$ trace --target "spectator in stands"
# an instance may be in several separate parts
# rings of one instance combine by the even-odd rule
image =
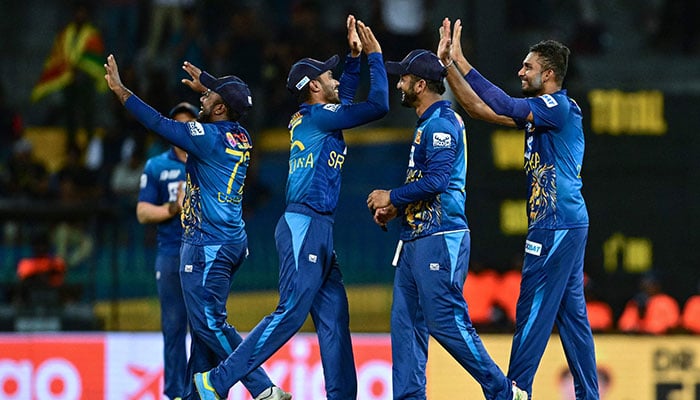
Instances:
[[[688,331],[695,334],[700,334],[700,282],[698,282],[697,293],[691,296],[686,300],[681,317],[681,326]]]
[[[91,23],[90,2],[86,0],[76,0],[75,4],[73,18],[57,35],[38,82],[32,91],[31,99],[35,102],[54,92],[62,91],[63,97],[63,113],[66,119],[66,127],[69,143],[74,142],[79,129],[83,128],[89,138],[94,134],[97,98],[98,92],[104,92],[107,88],[103,78],[104,72],[102,61],[104,57],[104,46],[101,32]]]
[[[47,229],[40,229],[33,234],[31,241],[32,254],[28,257],[20,259],[17,266],[17,275],[19,279],[18,302],[23,305],[30,306],[57,306],[69,300],[72,295],[65,285],[65,278],[67,267],[64,259],[53,254],[50,250],[50,236]]]
[[[596,289],[594,282],[586,275],[584,275],[584,292],[586,300],[586,305],[589,322],[593,332],[605,332],[611,330],[613,327],[613,314],[611,306],[600,298]]]
[[[182,28],[185,9],[189,9],[195,5],[195,0],[152,0],[149,16],[150,27],[145,50],[146,63],[149,64],[155,62],[164,42],[168,42],[168,40],[163,40],[163,34],[167,32],[173,33],[178,31]]]
[[[7,164],[7,179],[6,188],[8,195],[15,198],[34,199],[44,199],[48,197],[49,193],[49,174],[45,165],[35,157],[33,144],[28,139],[22,138],[14,143],[12,150],[12,154]]]
[[[7,104],[4,86],[0,84],[0,170],[9,160],[14,144],[21,138],[23,131],[23,124],[21,115],[15,110]],[[4,190],[0,189],[1,194]]]
[[[653,272],[648,272],[640,279],[640,290],[626,305],[618,322],[618,327],[622,332],[653,334],[664,334],[677,327],[679,323],[680,311],[678,303],[674,298],[663,292],[660,280],[657,273]]]

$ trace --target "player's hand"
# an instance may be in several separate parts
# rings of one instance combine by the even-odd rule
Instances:
[[[375,210],[373,216],[374,222],[377,224],[385,231],[387,230],[386,226],[389,221],[394,218],[398,215],[398,211],[393,205],[389,205],[391,206],[380,208]]]
[[[186,182],[184,181],[180,181],[178,182],[177,193],[177,203],[182,207],[184,203],[184,199],[186,190],[185,191],[186,186]]]
[[[453,60],[457,62],[464,61],[462,62],[467,62],[466,58],[464,55],[461,43],[462,25],[460,19],[457,19],[454,24],[452,35],[451,44],[451,49],[450,54]]]
[[[104,66],[106,72],[105,76],[108,86],[118,97],[122,105],[131,94],[131,93],[123,84],[121,80],[116,60],[114,56],[111,54],[107,57],[107,61]]]
[[[381,47],[378,41],[374,35],[370,27],[365,25],[362,21],[357,21],[357,32],[360,40],[362,44],[363,51],[367,54],[378,52],[378,53],[382,53]]]
[[[362,42],[361,42],[357,31],[356,20],[353,15],[348,15],[346,22],[347,30],[347,37],[350,50],[352,57],[357,57],[361,54],[362,50]]]
[[[439,29],[439,34],[440,38],[437,51],[437,55],[441,61],[445,65],[449,65],[452,61],[451,51],[452,49],[452,42],[450,22],[449,18],[444,18],[441,26]]]
[[[182,78],[181,82],[197,93],[204,93],[208,89],[201,83],[199,79],[202,72],[201,69],[192,64],[187,61],[186,60],[183,64],[182,68],[190,75],[191,79]]]
[[[376,189],[370,193],[367,199],[367,205],[370,210],[374,213],[378,209],[391,206],[390,195],[390,191],[386,190]]]

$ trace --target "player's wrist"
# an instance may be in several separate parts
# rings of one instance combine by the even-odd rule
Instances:
[[[168,212],[170,216],[174,216],[180,213],[182,209],[182,207],[176,201],[172,201],[167,203],[168,208]]]

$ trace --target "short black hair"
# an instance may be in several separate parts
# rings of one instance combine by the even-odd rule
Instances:
[[[544,70],[550,69],[554,70],[556,82],[561,85],[566,75],[568,67],[568,63],[570,52],[569,48],[563,44],[555,40],[544,40],[531,46],[529,52],[536,53],[541,57],[541,62]]]
[[[420,80],[424,80],[426,83],[426,87],[431,91],[440,95],[444,94],[446,90],[445,83],[444,85],[444,80],[432,80],[420,77],[411,73],[411,82],[412,84]]]

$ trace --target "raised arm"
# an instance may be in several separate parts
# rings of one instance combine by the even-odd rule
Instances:
[[[461,32],[462,28],[460,20],[455,21],[454,32],[451,32],[451,24],[449,19],[445,18],[440,29],[440,41],[438,46],[437,55],[447,67],[447,82],[459,104],[463,107],[470,117],[497,124],[513,127],[518,126],[510,116],[497,114],[474,90],[465,79],[463,75],[468,74],[473,68],[464,55],[461,46]]]

